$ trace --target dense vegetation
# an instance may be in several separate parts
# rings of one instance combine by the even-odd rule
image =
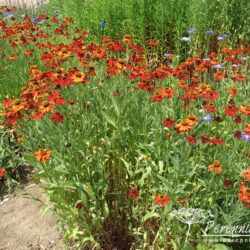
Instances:
[[[44,6],[34,16],[22,15],[14,8],[2,7],[0,19],[0,72],[1,123],[0,186],[15,184],[22,164],[33,166],[37,172],[33,177],[46,191],[49,202],[65,233],[65,242],[74,245],[75,249],[205,249],[247,249],[249,243],[226,242],[230,237],[220,238],[220,244],[205,242],[204,233],[213,234],[217,225],[232,226],[250,224],[250,154],[249,51],[246,8],[248,1],[209,1],[165,1],[153,1],[125,1],[63,1],[53,0],[49,6]],[[207,230],[205,218],[215,223]],[[193,217],[191,208],[203,210]],[[184,209],[191,214],[183,214]]]

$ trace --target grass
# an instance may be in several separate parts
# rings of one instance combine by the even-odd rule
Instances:
[[[196,32],[192,39],[191,47],[193,52],[200,52],[204,50],[206,43],[206,38],[205,31],[211,29],[215,31],[214,40],[211,44],[210,50],[216,50],[218,46],[216,38],[219,34],[231,34],[230,42],[234,45],[243,40],[249,42],[250,36],[248,11],[250,8],[250,2],[246,0],[239,1],[235,0],[230,0],[212,1],[206,0],[202,1],[190,0],[157,0],[153,1],[147,0],[134,0],[122,1],[112,0],[104,1],[100,0],[92,1],[86,1],[76,0],[68,1],[52,0],[50,3],[50,10],[60,10],[65,15],[73,17],[77,24],[82,28],[89,31],[92,38],[98,39],[101,33],[100,22],[105,20],[107,24],[105,28],[105,34],[115,39],[119,39],[125,34],[130,34],[144,44],[151,39],[155,39],[161,43],[163,52],[179,53],[183,47],[183,43],[179,40],[184,36],[187,36],[187,30],[191,28],[195,28]]]

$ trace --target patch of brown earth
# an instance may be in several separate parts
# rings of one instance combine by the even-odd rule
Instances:
[[[50,216],[49,212],[42,216],[41,213],[41,209],[45,207],[44,203],[45,197],[40,187],[36,185],[34,186],[28,186],[22,190],[17,190],[14,197],[4,202],[0,202],[0,250],[39,250],[48,249],[59,250],[64,248],[61,242],[61,234],[57,228],[55,219]],[[39,198],[39,201],[29,198],[31,196]]]

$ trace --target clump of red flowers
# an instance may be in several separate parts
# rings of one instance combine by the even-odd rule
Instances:
[[[60,123],[64,121],[64,117],[62,113],[58,111],[54,111],[56,112],[53,112],[51,116],[51,120],[55,123]]]

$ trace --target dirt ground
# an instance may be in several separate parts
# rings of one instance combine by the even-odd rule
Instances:
[[[59,250],[64,249],[61,242],[61,235],[56,226],[56,222],[47,211],[44,216],[41,216],[41,208],[45,207],[43,202],[37,201],[33,199],[27,198],[27,194],[37,197],[44,202],[45,198],[40,187],[36,185],[32,187],[27,186],[22,190],[17,190],[14,197],[11,198],[4,201],[0,201],[0,250],[41,250],[48,249]]]

